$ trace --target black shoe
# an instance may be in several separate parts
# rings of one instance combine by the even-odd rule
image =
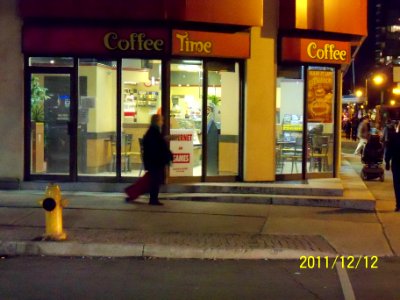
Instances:
[[[400,210],[400,208],[396,208],[395,211],[395,212],[399,212]]]
[[[153,201],[155,202],[149,202],[149,205],[161,206],[164,205],[164,204],[158,201]]]
[[[385,169],[389,171],[390,169],[390,164],[385,164]]]
[[[126,197],[125,200],[126,203],[130,203],[134,201],[134,200],[129,197]]]

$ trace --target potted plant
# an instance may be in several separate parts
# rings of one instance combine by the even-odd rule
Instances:
[[[221,100],[221,98],[215,95],[209,95],[208,97],[208,101],[209,101],[215,105],[216,106],[218,106]]]
[[[44,101],[50,98],[47,94],[48,89],[40,85],[39,77],[35,76],[31,76],[31,113],[32,135],[32,171],[36,173],[44,172],[45,168],[44,157]]]
[[[36,76],[32,76],[31,79],[31,121],[36,123],[39,122],[44,122],[44,101],[50,98],[47,94],[48,89],[40,85],[39,79],[40,78]]]

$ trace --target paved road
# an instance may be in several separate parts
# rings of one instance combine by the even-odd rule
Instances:
[[[0,299],[158,299],[345,299],[342,285],[337,269],[314,269],[304,270],[299,268],[299,261],[234,261],[190,260],[164,260],[158,259],[146,260],[132,259],[31,257],[13,257],[0,260]],[[348,272],[351,284],[354,288],[356,299],[399,299],[400,289],[397,280],[400,276],[400,259],[379,259],[376,270],[362,268],[358,270]]]

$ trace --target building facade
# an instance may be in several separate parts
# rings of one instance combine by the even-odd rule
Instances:
[[[327,3],[323,1],[266,0],[236,1],[194,1],[168,0],[135,1],[109,0],[89,1],[20,0],[1,3],[0,56],[6,59],[0,69],[0,110],[3,141],[0,146],[0,179],[15,178],[21,181],[54,180],[64,181],[127,182],[143,174],[141,140],[152,114],[161,113],[166,121],[164,132],[172,137],[170,146],[174,154],[174,160],[168,171],[168,182],[268,181],[337,176],[339,166],[341,77],[367,33],[366,1]],[[344,18],[352,18],[353,23],[340,22]]]

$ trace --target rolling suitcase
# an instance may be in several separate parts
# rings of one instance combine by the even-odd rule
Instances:
[[[141,177],[134,183],[126,188],[125,187],[125,192],[127,195],[129,199],[129,201],[132,201],[136,199],[141,195],[149,192],[150,188],[150,176],[148,172],[146,172],[143,177]]]

